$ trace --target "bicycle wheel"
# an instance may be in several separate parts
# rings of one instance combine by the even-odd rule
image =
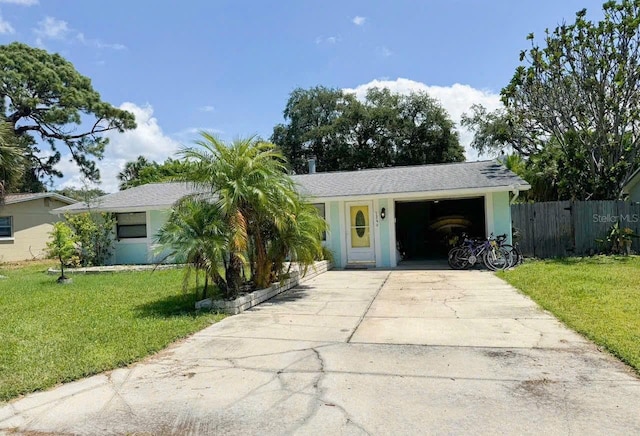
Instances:
[[[493,247],[489,249],[484,251],[483,256],[483,262],[486,267],[491,271],[502,270],[508,268],[510,263],[508,254],[499,247]]]
[[[463,247],[455,247],[449,251],[448,256],[448,263],[451,268],[455,270],[460,270],[468,268],[469,265],[467,259],[468,259],[468,255],[465,256],[467,249]]]
[[[520,262],[519,253],[516,248],[511,245],[507,244],[503,244],[498,247],[505,253],[507,258],[508,264],[506,268],[511,268],[517,266]]]

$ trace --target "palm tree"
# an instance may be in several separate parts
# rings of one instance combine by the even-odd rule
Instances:
[[[236,292],[243,279],[242,272],[248,277],[248,272],[240,254],[245,253],[250,262],[250,271],[254,284],[260,288],[269,286],[274,276],[275,263],[274,256],[280,260],[283,250],[288,254],[294,253],[299,260],[308,263],[312,261],[303,247],[297,245],[298,241],[309,241],[302,238],[296,239],[292,237],[310,220],[299,220],[298,215],[309,211],[300,205],[301,201],[292,180],[287,174],[286,160],[273,144],[260,141],[253,137],[235,140],[229,146],[211,134],[203,132],[201,140],[196,143],[199,147],[192,147],[181,150],[181,156],[194,164],[181,180],[192,183],[200,190],[211,194],[224,215],[230,234],[230,241],[247,242],[246,251],[241,250],[241,245],[233,242],[226,273],[226,283],[232,293]],[[321,230],[317,235],[312,251],[319,247]],[[284,235],[289,239],[285,243]]]
[[[120,181],[119,188],[121,190],[125,190],[145,183],[145,181],[140,180],[140,175],[142,171],[148,168],[154,168],[158,166],[156,162],[147,160],[144,156],[140,155],[135,161],[130,161],[126,163],[122,171],[117,175],[117,179]]]
[[[203,270],[205,278],[203,293],[203,298],[207,298],[209,278],[221,287],[226,279],[226,265],[228,261],[228,252],[233,249],[233,245],[229,238],[228,226],[219,205],[194,196],[184,198],[173,207],[169,218],[156,235],[156,240],[164,260],[169,258],[178,263],[183,263],[187,265],[183,282],[183,289],[187,289],[192,270],[195,270],[197,286],[199,272]]]
[[[4,121],[0,120],[0,201],[3,199],[6,193],[13,185],[17,184],[24,173],[24,165],[25,163],[21,148],[17,144],[16,138],[10,124]]]
[[[327,230],[327,224],[319,215],[317,209],[312,205],[304,202],[297,198],[283,216],[276,235],[271,241],[269,249],[269,258],[272,264],[272,280],[277,279],[276,274],[280,272],[284,261],[288,258],[289,262],[297,262],[303,269],[305,274],[307,267],[323,257],[323,249],[321,241],[322,233]]]

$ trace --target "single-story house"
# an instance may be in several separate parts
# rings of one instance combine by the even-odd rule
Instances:
[[[9,194],[5,196],[3,204],[0,204],[0,261],[5,262],[25,260],[46,257],[46,243],[51,238],[49,234],[58,218],[50,213],[53,210],[68,205],[76,203],[74,199],[55,193],[45,192],[47,193],[31,193]]]
[[[627,197],[629,201],[636,202],[640,203],[640,167],[632,175],[626,183],[623,189],[623,194]]]
[[[395,267],[402,259],[424,259],[446,255],[448,238],[451,234],[463,230],[472,235],[483,236],[506,233],[510,239],[512,226],[509,201],[521,191],[529,189],[529,184],[496,161],[480,161],[459,163],[396,167],[355,171],[316,173],[292,176],[302,195],[316,206],[329,225],[324,243],[333,252],[336,266],[363,265],[381,267]],[[153,262],[153,236],[166,220],[172,204],[183,196],[193,192],[188,185],[181,183],[156,183],[122,191],[99,198],[92,210],[115,213],[117,224],[114,263],[121,264]],[[57,209],[57,213],[85,211],[87,207],[81,203]]]

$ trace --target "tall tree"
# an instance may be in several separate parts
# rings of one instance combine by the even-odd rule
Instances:
[[[144,156],[139,156],[135,161],[127,162],[123,170],[119,173],[117,177],[120,182],[119,189],[123,190],[150,183],[156,183],[175,179],[187,172],[191,164],[185,160],[167,158],[161,165],[154,161],[148,161]]]
[[[500,92],[506,110],[496,113],[486,113],[479,107],[465,120],[466,124],[476,129],[476,147],[502,148],[507,144],[533,164],[547,161],[556,166],[559,179],[557,185],[559,198],[590,199],[614,199],[619,197],[626,180],[640,165],[640,0],[624,0],[603,3],[604,17],[600,22],[588,21],[585,10],[578,11],[574,24],[563,24],[545,33],[544,44],[538,46],[532,33],[528,37],[532,47],[521,52],[520,59],[523,64],[517,68],[511,82]]]
[[[355,95],[341,90],[319,86],[308,89],[296,89],[291,94],[284,111],[285,123],[275,126],[271,140],[281,148],[296,173],[306,173],[307,159],[316,157],[320,171],[345,170],[431,163],[455,162],[464,160],[464,151],[460,144],[455,127],[448,114],[436,101],[423,92],[418,92],[407,95],[396,94],[387,89],[371,88],[361,102]]]
[[[87,186],[86,187],[78,188],[67,187],[56,191],[57,193],[76,200],[88,203],[99,197],[106,195],[106,192],[98,188],[91,188]]]
[[[123,190],[144,184],[140,179],[140,174],[142,170],[153,167],[154,169],[157,168],[157,163],[153,161],[150,161],[140,154],[135,161],[126,162],[124,168],[117,176],[117,178],[120,182],[119,189]]]
[[[4,197],[6,192],[9,192],[18,184],[24,173],[24,161],[21,148],[17,144],[16,138],[13,134],[10,124],[1,120],[0,116],[0,203]]]
[[[10,124],[28,162],[28,167],[36,178],[63,175],[54,167],[61,159],[60,145],[65,146],[83,175],[94,182],[100,178],[94,159],[102,158],[108,139],[102,135],[111,130],[120,131],[135,128],[135,120],[133,114],[117,108],[101,100],[100,94],[93,89],[90,79],[78,73],[72,64],[61,56],[17,42],[0,47],[0,113]],[[51,152],[43,153],[42,144],[48,144]],[[84,124],[90,126],[86,129],[78,129]]]

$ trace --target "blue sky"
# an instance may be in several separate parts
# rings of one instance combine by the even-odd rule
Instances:
[[[113,191],[118,188],[115,176],[123,164],[141,154],[161,162],[181,146],[190,144],[199,129],[213,130],[225,139],[257,134],[268,138],[274,125],[282,121],[282,111],[293,88],[320,85],[348,89],[361,94],[367,86],[385,85],[399,92],[424,89],[442,102],[455,120],[475,102],[494,108],[499,106],[498,94],[514,73],[520,50],[528,47],[525,37],[531,31],[541,36],[545,28],[572,21],[577,10],[587,7],[590,18],[599,19],[602,0],[561,0],[482,1],[478,0],[370,1],[203,1],[138,0],[101,2],[82,0],[0,0],[0,45],[17,40],[63,54],[88,78],[106,101],[135,112],[139,126],[136,131],[111,136],[111,144],[100,166],[103,176],[102,189]],[[56,181],[56,187],[81,184],[76,168],[65,160],[60,164],[66,178]],[[471,138],[468,132],[460,131],[462,141],[466,146]],[[475,159],[476,155],[469,151],[468,158]]]

